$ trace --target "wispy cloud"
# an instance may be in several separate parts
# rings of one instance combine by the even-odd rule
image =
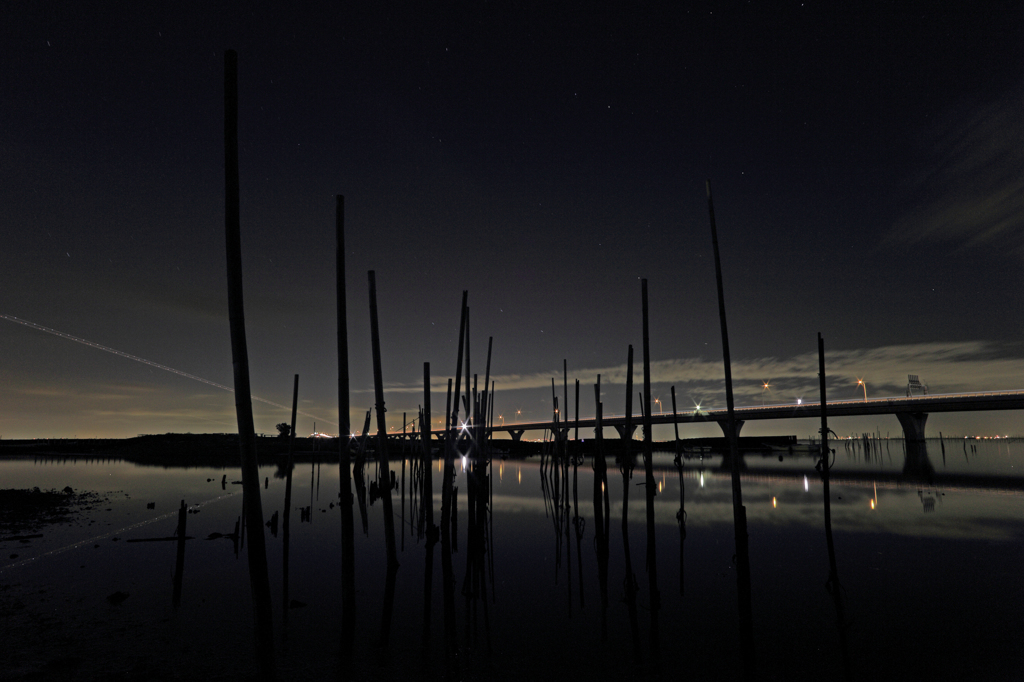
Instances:
[[[860,378],[867,383],[869,393],[895,395],[905,391],[908,374],[917,374],[937,393],[1024,388],[1024,355],[1017,349],[983,341],[893,345],[876,348],[827,351],[826,372],[831,390],[853,390]],[[770,399],[787,400],[795,396],[816,394],[818,385],[818,360],[816,352],[787,357],[766,357],[735,360],[732,365],[734,390],[739,397],[760,400],[764,382],[771,380]],[[652,364],[652,379],[655,384],[674,385],[684,392],[714,395],[724,391],[724,369],[720,359],[683,358],[658,361]],[[561,367],[546,372],[501,375],[493,378],[499,390],[504,391],[550,388],[552,376],[560,386]],[[628,367],[621,365],[572,370],[572,377],[591,382],[600,374],[602,385],[624,385]],[[387,389],[394,392],[422,392],[420,385],[395,384]],[[642,376],[640,363],[634,365],[634,381],[639,383]],[[446,379],[433,387],[438,391],[446,390]]]
[[[934,139],[930,141],[934,156],[930,167],[919,175],[914,192],[919,198],[916,204],[893,228],[893,241],[914,242],[929,240],[951,241],[966,246],[992,244],[1024,256],[1024,253],[1024,178],[1024,128],[1019,124],[1024,118],[1024,89],[1003,100],[970,112],[953,114],[934,133]]]

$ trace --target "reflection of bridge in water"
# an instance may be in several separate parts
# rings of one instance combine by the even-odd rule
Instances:
[[[1024,390],[947,394],[860,400],[828,401],[826,409],[829,418],[886,414],[894,415],[900,421],[906,442],[923,442],[925,435],[925,423],[930,413],[1011,410],[1024,409]],[[778,405],[735,407],[738,436],[743,424],[749,421],[803,418],[821,418],[821,403],[808,402]],[[723,409],[709,410],[700,409],[680,414],[674,418],[672,414],[652,414],[650,418],[653,425],[716,422],[727,436],[727,411]],[[519,440],[525,432],[558,429],[564,434],[578,425],[572,420],[560,420],[558,424],[553,421],[544,421],[493,426],[493,432],[507,432],[513,440]],[[623,416],[603,417],[602,426],[614,428],[621,436],[625,436],[627,418]],[[596,419],[579,419],[578,428],[596,429]],[[630,421],[633,431],[642,421],[641,416],[633,416]]]

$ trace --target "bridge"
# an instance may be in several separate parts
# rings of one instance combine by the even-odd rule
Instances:
[[[962,412],[1024,409],[1024,390],[963,393],[881,398],[866,400],[848,400],[828,401],[825,407],[829,418],[886,414],[894,415],[902,426],[905,440],[909,442],[922,442],[925,437],[925,425],[929,414],[944,412]],[[819,402],[799,402],[795,403],[736,407],[736,436],[746,421],[803,418],[821,418],[821,406]],[[574,420],[547,421],[494,425],[493,432],[507,432],[513,440],[519,440],[526,431],[559,430],[563,435],[577,427],[591,430],[596,428],[596,418],[579,419],[578,425]],[[727,409],[698,409],[676,415],[662,413],[650,415],[652,424],[683,424],[716,422],[728,437]],[[602,426],[615,428],[620,436],[626,436],[626,415],[603,417]],[[631,419],[631,438],[637,426],[642,425],[642,416],[634,415]]]

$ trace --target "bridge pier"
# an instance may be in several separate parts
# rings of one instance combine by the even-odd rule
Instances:
[[[625,439],[625,438],[632,439],[634,433],[638,425],[634,424],[631,427],[630,433],[627,436],[624,425],[615,425],[614,427],[620,438]]]
[[[916,442],[924,442],[925,438],[925,424],[929,415],[925,413],[896,412],[895,415],[899,421],[904,431],[904,438],[907,443]]]
[[[731,435],[729,432],[727,418],[717,422],[722,430],[725,437],[730,439]],[[743,420],[735,419],[735,435],[738,439],[741,429],[745,422]]]
[[[520,442],[521,438],[525,431],[524,429],[509,429],[508,432],[514,442]]]

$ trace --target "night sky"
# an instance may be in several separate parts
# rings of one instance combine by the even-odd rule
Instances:
[[[724,376],[705,181],[714,189],[738,405],[817,399],[816,333],[824,334],[830,398],[874,397],[904,394],[908,374],[919,374],[934,393],[1024,388],[1024,296],[1019,277],[1024,251],[1024,10],[1020,2],[986,2],[746,3],[166,3],[6,2],[0,12],[0,312],[223,385],[232,386],[224,243],[223,74],[225,49],[238,51],[241,213],[247,335],[254,396],[290,406],[293,374],[300,374],[300,433],[337,430],[334,195],[345,195],[352,423],[359,425],[373,401],[367,270],[376,271],[389,426],[421,405],[423,362],[431,362],[434,420],[443,413],[446,381],[455,372],[461,291],[470,291],[473,371],[482,378],[488,337],[492,337],[496,411],[506,422],[550,417],[552,376],[561,389],[563,358],[581,386],[580,416],[593,416],[593,384],[601,373],[606,415],[622,413],[627,346],[632,343],[641,378],[641,277],[649,286],[655,409],[670,409],[669,387],[675,384],[681,410],[724,406]],[[0,318],[0,438],[93,436],[236,431],[233,396],[217,387]],[[928,434],[1022,433],[1020,412],[931,416]],[[831,424],[837,433],[900,432],[895,417],[874,417]],[[814,434],[819,424],[807,421],[749,424],[744,433]],[[272,434],[289,411],[256,401],[256,431]],[[721,435],[714,425],[687,428],[683,435]]]

